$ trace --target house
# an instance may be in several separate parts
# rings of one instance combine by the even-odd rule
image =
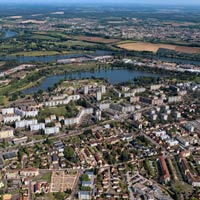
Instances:
[[[49,184],[46,182],[41,182],[39,181],[35,183],[34,186],[34,193],[38,194],[42,193],[46,193],[49,192]]]
[[[13,170],[11,171],[7,171],[6,174],[6,178],[7,180],[12,179],[18,179],[19,177],[19,171],[17,170]]]
[[[188,150],[183,150],[185,151],[181,151],[180,154],[180,158],[185,158],[190,156],[190,151]]]
[[[2,199],[5,200],[12,200],[12,195],[10,194],[4,194]]]
[[[160,156],[159,158],[159,162],[161,169],[162,173],[162,177],[161,175],[160,180],[161,182],[166,184],[166,183],[170,181],[170,176],[168,168],[165,160],[164,156]]]
[[[17,153],[15,152],[10,152],[3,154],[3,159],[6,160],[16,160],[17,158]]]
[[[20,171],[20,175],[24,177],[34,177],[39,175],[39,169],[31,167],[29,168],[25,168]]]
[[[20,138],[15,138],[14,137],[13,142],[15,145],[24,144],[27,142],[28,138],[29,137],[25,136]]]
[[[189,183],[194,187],[200,187],[200,178],[198,177],[194,177],[194,176],[189,170],[186,174],[186,176],[188,180]]]
[[[173,139],[170,139],[165,142],[170,146],[170,147],[178,145],[178,141]]]
[[[57,154],[53,154],[52,157],[52,164],[58,164],[59,159]]]
[[[12,129],[8,130],[8,129],[4,130],[1,130],[0,133],[0,139],[8,138],[13,137],[14,137],[14,130]]]
[[[140,120],[142,116],[143,115],[139,112],[133,114],[133,119],[136,121]]]

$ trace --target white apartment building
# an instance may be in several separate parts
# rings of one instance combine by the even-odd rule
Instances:
[[[44,131],[46,135],[59,133],[60,132],[60,128],[56,126],[52,127],[46,127],[44,130]]]
[[[3,115],[3,120],[4,124],[11,123],[16,121],[20,121],[21,119],[22,118],[18,115],[5,115],[4,117]]]
[[[14,114],[14,108],[3,108],[2,111],[2,115],[7,115]]]
[[[43,123],[40,123],[36,124],[30,125],[30,130],[33,131],[38,131],[43,129],[44,131],[45,127],[45,124]]]
[[[35,119],[31,119],[33,120],[24,120],[15,122],[15,127],[18,128],[23,128],[27,127],[31,125],[37,124],[39,122]]]

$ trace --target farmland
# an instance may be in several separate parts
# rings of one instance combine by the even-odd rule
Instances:
[[[163,44],[157,44],[145,42],[130,42],[126,43],[118,43],[117,46],[123,49],[137,51],[147,51],[156,53],[160,48],[172,50],[179,52],[185,53],[189,53],[191,54],[196,53],[200,53],[200,48],[196,47],[181,46],[177,45]]]
[[[98,43],[108,44],[113,43],[119,41],[116,39],[108,39],[100,37],[90,37],[84,36],[80,36],[75,39],[85,41],[89,42]]]

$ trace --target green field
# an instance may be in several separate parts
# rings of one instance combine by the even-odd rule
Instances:
[[[0,96],[0,105],[6,105],[8,103],[8,99],[4,96]]]
[[[49,116],[53,114],[57,115],[55,116],[59,116],[66,115],[67,114],[67,110],[66,110],[65,106],[61,106],[61,107],[50,108],[46,108],[40,111],[39,116],[40,118],[44,119],[44,118]]]
[[[71,53],[75,53],[75,51],[81,51],[81,53],[86,50],[87,51],[94,50],[99,48],[99,46],[98,42],[92,41],[93,42],[87,41],[83,41],[77,37],[73,37],[67,34],[62,31],[58,32],[53,31],[49,31],[45,32],[45,31],[40,32],[40,31],[36,32],[28,31],[27,32],[21,31],[17,31],[20,33],[14,38],[9,39],[11,40],[4,40],[0,46],[0,55],[23,56],[43,56],[52,55],[63,54],[63,52]]]
[[[61,53],[54,51],[32,51],[30,52],[19,52],[11,54],[11,56],[47,56],[50,55],[48,56],[53,55],[57,55]]]

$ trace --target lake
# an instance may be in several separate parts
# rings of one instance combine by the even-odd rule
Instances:
[[[75,79],[82,79],[95,77],[96,78],[103,78],[112,84],[116,84],[124,82],[130,81],[134,83],[134,78],[145,76],[148,77],[158,77],[163,75],[161,75],[155,74],[141,71],[125,69],[119,69],[115,68],[117,69],[102,69],[93,71],[75,72],[69,73],[65,75],[66,74],[57,75],[53,75],[46,78],[38,85],[34,87],[27,89],[22,92],[25,94],[29,94],[34,93],[41,89],[45,91],[46,90],[50,87],[54,86],[57,83],[61,80],[66,78],[66,80]]]
[[[17,35],[17,32],[9,30],[5,30],[3,36],[0,38],[5,39],[6,39],[14,37]]]

